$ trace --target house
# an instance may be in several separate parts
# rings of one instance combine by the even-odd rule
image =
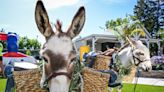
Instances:
[[[84,46],[88,45],[91,49],[91,51],[104,51],[108,48],[118,47],[118,48],[122,46],[123,45],[123,41],[122,40],[118,40],[118,39],[115,35],[110,32],[104,31],[103,30],[101,34],[92,34],[88,36],[84,37],[80,37],[75,40],[74,41],[74,45],[77,52],[79,52],[79,50],[80,46]],[[163,41],[160,39],[156,39],[152,38],[150,34],[148,34],[150,33],[146,31],[146,28],[145,30],[146,36],[143,38],[139,38],[149,49],[151,43],[152,44],[157,44],[158,48],[158,52],[157,53],[159,54],[161,50],[159,49],[161,48],[160,45],[160,41]],[[136,38],[131,38],[134,39]]]

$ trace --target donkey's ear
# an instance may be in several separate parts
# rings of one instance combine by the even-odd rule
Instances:
[[[79,34],[83,27],[85,22],[85,9],[82,5],[82,7],[80,7],[78,11],[74,17],[72,21],[71,25],[67,32],[68,35],[72,38]]]
[[[35,12],[35,18],[37,26],[40,32],[47,38],[48,38],[54,33],[49,22],[49,19],[45,8],[41,0],[38,0],[36,5]]]
[[[126,37],[126,39],[132,47],[135,47],[136,43],[136,42],[128,37]]]

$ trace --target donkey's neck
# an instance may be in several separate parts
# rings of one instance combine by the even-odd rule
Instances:
[[[60,75],[62,76],[57,76],[57,77],[52,79],[51,83],[50,92],[68,92],[70,83],[70,79],[69,81],[68,78],[64,75]]]
[[[53,77],[50,83],[51,83],[51,86],[49,90],[51,91],[49,92],[68,92],[70,83],[70,79],[66,76],[65,75],[62,75],[58,76],[54,78]],[[58,72],[68,72],[66,71],[68,70],[65,69],[57,71]]]
[[[120,61],[123,66],[123,67],[127,67],[131,65],[132,63],[132,54],[131,47],[127,47],[125,48],[121,51],[118,53],[118,57]]]

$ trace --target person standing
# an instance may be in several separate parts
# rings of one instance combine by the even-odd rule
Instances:
[[[3,47],[2,43],[0,43],[0,74],[4,73],[3,72],[3,66],[2,59],[3,53],[2,55]]]

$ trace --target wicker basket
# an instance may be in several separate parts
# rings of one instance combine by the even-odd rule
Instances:
[[[92,69],[88,68],[84,68],[83,70],[83,74],[84,86],[83,91],[86,92],[105,92],[105,91],[107,87],[110,75],[108,74],[102,73]]]
[[[112,57],[108,56],[100,55],[98,55],[94,64],[93,68],[99,70],[109,70],[109,65]]]
[[[41,74],[40,76],[40,71],[38,69],[34,69],[32,70],[18,71],[14,71],[13,76],[14,76],[14,80],[16,85],[16,92],[48,92],[45,90],[40,88],[39,84],[40,82]]]
[[[16,86],[16,92],[47,92],[47,90],[43,89],[41,89],[39,85],[41,74],[40,76],[40,71],[38,69],[34,69],[34,70],[17,71],[14,71],[13,76],[14,74],[14,79]],[[105,92],[105,91],[107,87],[110,75],[109,74],[105,74],[89,68],[84,68],[83,71],[83,75],[84,83],[83,92]]]

